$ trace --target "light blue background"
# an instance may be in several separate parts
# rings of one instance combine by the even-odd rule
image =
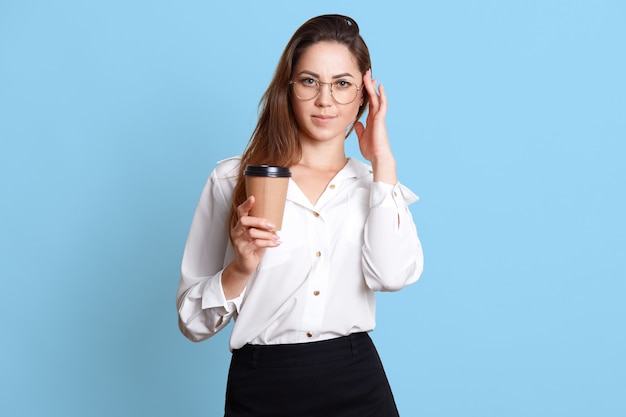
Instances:
[[[616,416],[626,416],[626,226],[625,222],[626,138],[626,3],[619,1],[355,1],[279,2],[0,0],[0,323],[0,416],[221,416],[228,360],[228,330],[201,344],[190,343],[178,332],[174,300],[183,245],[202,185],[217,160],[240,153],[254,127],[258,101],[271,77],[281,51],[296,27],[314,15],[331,12],[347,13],[358,21],[373,56],[375,78],[384,83],[390,99],[388,123],[402,181],[422,197],[412,209],[425,248],[426,270],[420,282],[398,293],[380,295],[376,340],[403,416]],[[350,154],[358,156],[354,138],[349,139]]]

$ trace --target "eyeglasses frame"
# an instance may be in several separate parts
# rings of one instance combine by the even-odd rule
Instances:
[[[302,101],[309,101],[314,99],[318,97],[321,91],[323,85],[330,85],[330,94],[335,102],[341,105],[346,105],[350,104],[355,101],[358,96],[358,92],[363,91],[364,85],[360,87],[356,87],[357,91],[354,98],[350,101],[346,103],[342,103],[337,100],[333,94],[333,85],[338,81],[330,82],[323,82],[318,80],[314,80],[318,85],[317,89],[317,93],[312,97],[308,99],[304,99],[300,97],[294,92],[295,97]],[[289,85],[291,86],[296,85],[297,81],[290,80]]]

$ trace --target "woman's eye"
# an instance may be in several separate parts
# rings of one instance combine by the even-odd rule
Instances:
[[[305,78],[301,80],[301,82],[304,86],[311,87],[315,87],[316,85],[316,80],[315,80],[311,78]]]
[[[343,89],[350,88],[352,84],[351,82],[344,80],[340,80],[335,82],[335,86],[338,88]]]

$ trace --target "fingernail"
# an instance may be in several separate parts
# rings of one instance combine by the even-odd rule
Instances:
[[[276,226],[272,223],[271,222],[267,222],[266,225],[267,228],[271,230],[271,229],[275,229]]]

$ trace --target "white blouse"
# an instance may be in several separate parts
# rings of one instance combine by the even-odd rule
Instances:
[[[205,340],[215,334],[235,318],[229,347],[236,350],[246,344],[285,344],[324,340],[347,335],[354,332],[372,331],[375,326],[375,291],[396,291],[418,280],[423,270],[423,252],[408,205],[419,198],[401,184],[391,185],[373,181],[371,167],[352,158],[329,184],[315,205],[310,202],[294,181],[290,180],[279,246],[267,249],[261,262],[241,295],[233,300],[226,300],[221,283],[222,270],[234,259],[234,250],[229,240],[228,214],[241,160],[237,157],[221,161],[211,174],[203,190],[193,220],[183,256],[177,299],[180,330],[191,341]]]

